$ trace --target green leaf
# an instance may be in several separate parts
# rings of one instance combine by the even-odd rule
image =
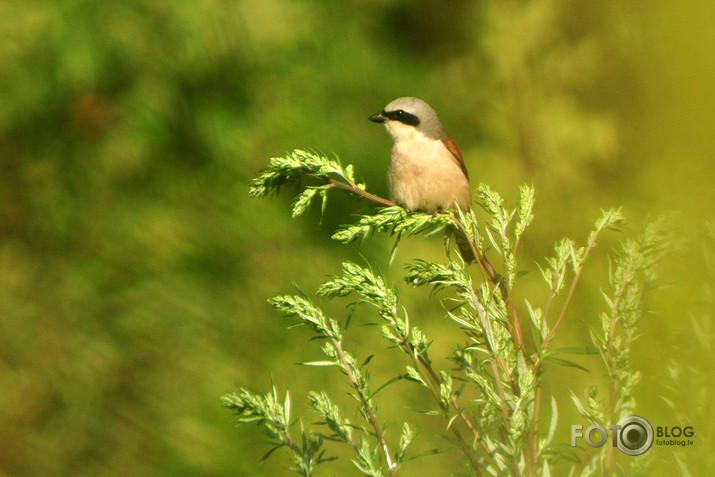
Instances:
[[[347,179],[351,182],[355,182],[353,166],[354,165],[350,164],[344,168],[344,175],[346,179]]]
[[[519,237],[529,225],[534,218],[533,211],[535,192],[533,186],[523,185],[519,189],[519,197],[517,207],[517,215],[518,221],[515,227],[515,236]]]
[[[286,395],[284,400],[284,404],[283,408],[284,408],[285,421],[288,425],[290,422],[291,404],[291,400],[289,391],[286,391]]]
[[[434,455],[442,453],[447,452],[454,449],[451,447],[446,447],[444,448],[437,448],[426,450],[403,459],[402,462],[406,462],[423,457],[431,455]]]
[[[530,328],[533,341],[538,347],[538,352],[541,353],[541,347],[542,341],[548,333],[548,329],[544,319],[543,318],[541,309],[539,308],[533,309],[529,301],[525,299],[525,302],[530,320]]]
[[[278,449],[285,446],[282,444],[278,444],[273,447],[265,454],[260,458],[259,462],[263,462],[274,452]]]
[[[597,348],[586,346],[578,346],[576,347],[563,347],[555,349],[549,350],[547,354],[549,356],[564,354],[591,355],[600,353]]]
[[[554,396],[551,396],[551,405],[552,415],[549,428],[544,444],[545,446],[550,444],[554,436],[557,425],[558,417],[558,407]]]
[[[587,411],[581,401],[572,391],[571,394],[572,401],[573,401],[579,413],[583,416],[589,418],[591,417],[590,413]]]
[[[399,449],[396,455],[396,460],[398,463],[403,461],[404,456],[407,449],[413,441],[416,436],[416,432],[408,423],[404,423],[402,429],[399,442]]]
[[[572,361],[567,360],[562,358],[558,358],[554,356],[547,356],[543,357],[543,361],[550,361],[563,366],[576,368],[584,371],[590,373],[588,369],[581,365]]]
[[[319,190],[315,188],[307,188],[299,195],[294,203],[292,211],[292,217],[295,218],[303,214],[309,207],[313,198]]]
[[[297,364],[305,366],[324,367],[336,366],[340,365],[336,362],[332,361],[314,361],[310,362],[305,362],[297,363]]]
[[[321,202],[321,224],[322,226],[322,221],[325,216],[325,214],[327,206],[327,195],[328,189],[326,188],[321,188],[320,190]]]
[[[386,382],[380,386],[374,391],[373,391],[369,397],[371,399],[379,392],[383,389],[392,384],[403,379],[410,379],[408,376],[400,375],[390,379]]]
[[[360,368],[362,368],[366,366],[371,361],[374,356],[374,354],[371,354],[366,358],[360,366]]]

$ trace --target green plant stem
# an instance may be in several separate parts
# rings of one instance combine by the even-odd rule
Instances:
[[[527,436],[526,443],[526,453],[527,475],[531,476],[536,475],[537,460],[539,456],[538,453],[538,440],[539,420],[534,418],[533,423],[533,427],[531,436]],[[539,409],[541,402],[541,387],[537,387],[535,393],[535,405],[534,409]]]
[[[611,357],[614,351],[612,344],[614,340],[617,325],[620,320],[618,310],[622,297],[628,282],[624,281],[614,293],[615,298],[611,308],[611,321],[609,329],[609,335],[605,338],[607,345],[606,352],[609,359],[605,364],[609,374],[609,386],[608,409],[610,416],[610,422],[616,422],[619,420],[618,409],[616,409],[616,397],[620,384],[614,375],[610,365]],[[603,467],[604,474],[607,474],[611,472],[613,460],[613,446],[608,446],[606,457]],[[629,276],[632,272],[632,262],[629,262],[628,266],[623,276]]]
[[[485,339],[485,344],[490,355],[490,363],[494,377],[498,395],[500,398],[500,408],[503,415],[505,424],[508,425],[511,414],[508,404],[508,400],[504,388],[501,374],[498,367],[500,367],[504,370],[505,374],[510,380],[510,387],[513,393],[517,394],[518,390],[516,385],[512,380],[505,363],[492,347],[489,340]],[[482,328],[485,334],[488,326],[486,312],[480,305],[474,290],[470,290],[473,306],[477,313],[480,319]],[[512,471],[514,476],[521,476],[518,466],[518,457],[514,456],[512,460]],[[502,440],[506,443],[507,439],[504,427],[500,427],[500,432]]]
[[[553,288],[550,293],[549,297],[547,301],[542,319],[543,319],[545,323],[548,317],[554,301],[557,295],[557,293]],[[543,342],[542,340],[541,345],[543,348]]]
[[[422,370],[420,375],[425,377],[423,379],[438,405],[444,414],[445,418],[449,423],[450,419],[448,414],[449,410],[445,405],[440,398],[439,393],[434,386],[439,385],[440,381],[430,364],[425,360],[418,356],[416,350],[410,347],[409,353],[415,367],[418,371]],[[468,460],[472,469],[477,476],[482,476],[479,464],[473,455],[472,450],[467,444],[457,427],[449,426],[456,439]],[[476,429],[462,410],[458,411],[460,416],[469,428],[475,433],[475,437],[485,448],[488,452],[488,449]]]
[[[553,338],[556,330],[564,318],[575,291],[578,282],[582,271],[582,266],[579,266],[576,272],[573,280],[569,289],[565,302],[559,315],[556,321],[552,327],[547,335],[542,342],[542,349],[546,348],[546,347]]]
[[[542,349],[546,347],[553,338],[556,330],[565,316],[568,308],[572,299],[578,283],[583,269],[583,266],[591,251],[596,244],[596,240],[600,232],[604,228],[599,228],[593,235],[586,248],[582,258],[576,270],[564,304],[556,321],[542,342]],[[544,320],[547,319],[545,315]]]
[[[429,361],[419,354],[417,350],[410,343],[407,336],[401,333],[400,336],[402,343],[401,349],[409,355],[414,367],[422,377],[423,381],[430,391],[437,404],[444,413],[445,418],[449,422],[450,420],[448,407],[444,404],[440,398],[438,388],[441,382],[439,377],[432,367]],[[457,427],[449,426],[476,476],[482,476],[479,464],[472,453],[472,449],[467,444]],[[456,400],[453,395],[450,401],[460,417],[475,436],[475,440],[479,442],[483,447],[488,457],[493,458],[492,454],[473,423],[469,419],[465,412],[459,407]],[[396,309],[391,309],[390,312],[393,321],[398,319]]]
[[[342,369],[345,371],[349,378],[353,387],[357,392],[362,406],[365,412],[366,417],[373,429],[384,456],[391,476],[397,477],[397,467],[392,461],[387,444],[375,414],[369,398],[365,393],[350,365],[345,355],[340,341],[332,337],[330,338],[338,354],[341,364]]]
[[[576,270],[565,301],[558,318],[541,343],[541,349],[544,351],[553,338],[556,330],[564,318],[580,278],[583,268],[585,262],[596,243],[597,238],[604,229],[608,221],[604,220],[602,225],[594,231]],[[540,417],[540,408],[541,402],[540,398],[541,392],[541,380],[535,389],[539,399],[535,400],[534,417],[534,439],[536,444],[538,437],[538,424]],[[554,299],[557,294],[552,290],[548,300],[543,318],[544,322],[546,321]],[[534,373],[540,374],[543,361],[539,356],[532,367]],[[612,446],[609,446],[608,452],[612,450]]]
[[[522,352],[527,359],[529,356],[526,351],[526,348],[522,332],[518,315],[516,309],[507,301],[505,301],[505,305],[510,309],[512,318],[512,325],[517,346]]]
[[[281,430],[285,436],[286,441],[289,447],[294,454],[294,455],[303,457],[305,460],[305,455],[303,450],[298,446],[292,438],[287,427],[283,426],[283,424],[279,420],[273,419],[274,424],[278,426]],[[306,471],[302,474],[306,477],[312,477],[312,465],[304,460],[303,463],[304,471]]]
[[[576,271],[569,290],[566,300],[556,321],[545,337],[541,344],[541,349],[545,350],[548,345],[553,338],[556,328],[558,328],[564,317],[573,296],[581,274],[585,260],[589,254],[595,243],[596,238],[598,234],[595,233],[588,245],[581,262]],[[534,415],[534,440],[538,439],[538,422],[540,418],[540,399],[535,402]],[[532,367],[535,373],[540,373],[543,360],[538,356],[536,361]],[[555,294],[551,293],[543,319],[546,320],[546,315],[550,309]],[[541,393],[541,380],[535,390],[539,397]]]
[[[471,240],[468,240],[471,249],[478,262],[483,275],[487,279],[500,289],[505,306],[509,309],[512,319],[511,330],[514,341],[517,348],[521,349],[524,355],[527,356],[525,344],[517,312],[515,308],[510,305],[510,294],[504,281],[503,277],[499,275],[486,257],[475,245]],[[455,216],[454,222],[461,231],[468,237],[464,225]]]
[[[512,380],[511,376],[504,362],[491,346],[489,342],[485,338],[485,344],[491,357],[491,361],[498,363],[501,368],[504,372],[506,377],[510,380],[509,386],[515,394],[518,391],[515,384]],[[470,290],[473,308],[476,310],[479,317],[482,328],[486,334],[487,325],[487,321],[486,311],[479,303],[478,299],[474,290]],[[501,386],[501,376],[497,371],[495,374],[495,378],[498,382],[499,386]],[[504,396],[504,402],[506,402],[505,395]]]
[[[489,457],[493,458],[492,453],[484,441],[479,431],[466,414],[457,401],[455,396],[451,396],[450,401],[452,406],[462,419],[465,424],[474,435],[476,441],[479,442]],[[419,361],[432,378],[438,386],[441,382],[433,368],[431,367],[430,363],[420,357]],[[435,397],[439,397],[434,392]]]
[[[495,380],[497,391],[500,397],[500,404],[501,410],[506,422],[508,422],[510,415],[509,409],[507,403],[506,393],[505,393],[500,373],[496,361],[493,357],[490,359],[490,363]]]

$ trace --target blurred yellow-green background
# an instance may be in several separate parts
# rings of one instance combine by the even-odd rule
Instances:
[[[710,0],[577,2],[572,0],[494,1],[321,0],[99,1],[0,0],[0,440],[0,476],[283,475],[288,465],[280,451],[259,465],[266,448],[259,429],[249,424],[235,429],[233,417],[220,407],[219,397],[238,388],[292,390],[295,414],[315,422],[304,395],[310,389],[339,388],[345,379],[331,370],[298,368],[296,361],[321,359],[319,347],[304,330],[286,330],[287,323],[269,309],[265,299],[298,283],[310,292],[345,259],[369,261],[399,283],[402,263],[414,257],[443,260],[442,240],[417,238],[404,242],[393,265],[387,263],[392,240],[383,238],[346,248],[329,240],[335,227],[367,208],[359,199],[333,194],[321,225],[318,211],[297,220],[290,220],[291,190],[274,200],[248,200],[248,182],[269,159],[298,147],[319,150],[353,164],[372,192],[384,195],[389,136],[366,118],[398,96],[420,96],[432,105],[462,149],[473,182],[488,182],[513,203],[519,184],[532,183],[537,191],[536,219],[523,244],[524,294],[534,303],[545,296],[535,264],[565,235],[583,243],[600,209],[623,205],[632,233],[662,212],[679,212],[672,225],[683,245],[661,263],[658,289],[651,292],[631,365],[642,373],[635,409],[655,425],[695,425],[695,446],[679,449],[653,446],[650,475],[682,475],[684,465],[694,475],[705,475],[713,456],[712,413],[712,297],[708,293],[706,222],[713,220],[715,162],[715,5]],[[609,252],[625,234],[612,234],[599,245],[558,344],[588,344],[587,326],[598,322]],[[545,376],[561,410],[557,441],[568,444],[570,424],[582,423],[568,396],[605,381],[596,358],[583,360],[593,373],[556,368]],[[444,317],[439,302],[405,287],[400,294],[414,321],[434,339],[433,356],[446,355],[460,331]],[[396,440],[400,422],[424,420],[415,410],[428,406],[415,386],[399,383],[385,391],[399,396],[382,410]],[[414,461],[404,475],[444,475],[462,470],[459,456],[453,452]],[[371,364],[376,381],[391,378],[393,353],[380,351]],[[374,327],[357,327],[355,344],[385,348]],[[433,446],[444,422],[426,420],[419,436]],[[342,457],[322,474],[355,474],[348,456],[333,448]],[[341,390],[334,394],[347,407],[352,400]],[[328,307],[339,316],[346,314],[338,302]],[[674,386],[673,371],[687,384]]]

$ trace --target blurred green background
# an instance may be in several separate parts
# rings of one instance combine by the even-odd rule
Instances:
[[[320,359],[320,351],[305,330],[286,330],[287,323],[268,308],[265,299],[298,283],[310,292],[345,259],[367,260],[399,282],[402,262],[414,257],[443,260],[441,240],[418,238],[403,242],[395,265],[386,264],[392,240],[383,238],[346,248],[328,239],[335,227],[366,207],[360,200],[335,193],[320,227],[318,213],[290,220],[291,190],[274,200],[248,200],[248,182],[269,159],[298,147],[320,150],[353,164],[372,192],[384,195],[389,136],[366,118],[398,96],[416,95],[430,102],[462,149],[474,184],[486,181],[513,203],[519,184],[532,183],[537,190],[536,220],[523,245],[524,293],[535,305],[544,294],[535,265],[564,234],[582,243],[601,208],[623,205],[635,233],[647,218],[677,210],[674,228],[685,245],[662,263],[659,289],[651,293],[632,365],[643,373],[636,410],[656,425],[695,425],[695,445],[675,455],[672,448],[654,446],[652,475],[679,475],[678,458],[697,476],[712,464],[712,349],[706,350],[713,301],[705,292],[709,271],[703,260],[705,222],[713,219],[715,162],[715,4],[708,0],[636,2],[555,0],[513,1],[299,0],[127,1],[0,1],[0,443],[0,475],[47,476],[273,475],[287,473],[281,452],[259,465],[266,447],[256,426],[234,427],[234,418],[221,408],[218,397],[243,385],[255,391],[291,388],[295,410],[307,425],[317,419],[307,409],[306,390],[339,387],[345,379],[331,370],[296,368],[296,361]],[[623,237],[613,233],[600,244],[558,344],[588,344],[587,325],[597,323],[609,249]],[[595,359],[585,361],[592,374],[556,368],[546,376],[548,390],[555,393],[562,413],[556,440],[568,444],[570,424],[584,421],[574,411],[568,394],[603,382],[603,372]],[[414,321],[434,339],[433,356],[445,355],[460,334],[434,300],[406,287],[400,294]],[[429,406],[416,387],[399,383],[385,391],[399,396],[381,409],[394,439],[402,421],[423,421],[414,411]],[[457,453],[451,452],[414,461],[404,475],[442,475],[462,469]],[[426,420],[415,451],[438,446],[442,420]],[[393,353],[386,351],[371,362],[377,384],[392,376]],[[373,327],[356,328],[355,345],[384,348]],[[344,456],[323,475],[355,473],[339,447],[331,453]],[[672,389],[674,368],[689,385]],[[347,407],[352,400],[339,390],[334,396]],[[342,317],[341,302],[328,307]]]

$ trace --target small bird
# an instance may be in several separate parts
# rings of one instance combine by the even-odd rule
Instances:
[[[421,99],[413,97],[403,97],[390,102],[381,112],[368,117],[371,121],[384,124],[394,141],[388,171],[388,187],[391,200],[408,210],[430,212],[458,208],[465,212],[470,208],[472,199],[468,173],[460,149],[452,138],[447,134],[436,113],[431,106]],[[455,233],[457,244],[464,260],[469,263],[476,259],[466,236],[462,233]]]
[[[386,106],[381,113],[370,116],[371,121],[384,124],[394,141],[388,172],[388,184],[390,196],[393,201],[411,211],[425,211],[429,212],[452,209],[456,206],[466,212],[471,206],[471,192],[468,175],[460,150],[454,140],[448,136],[435,111],[423,100],[412,97],[403,97],[393,101]]]

